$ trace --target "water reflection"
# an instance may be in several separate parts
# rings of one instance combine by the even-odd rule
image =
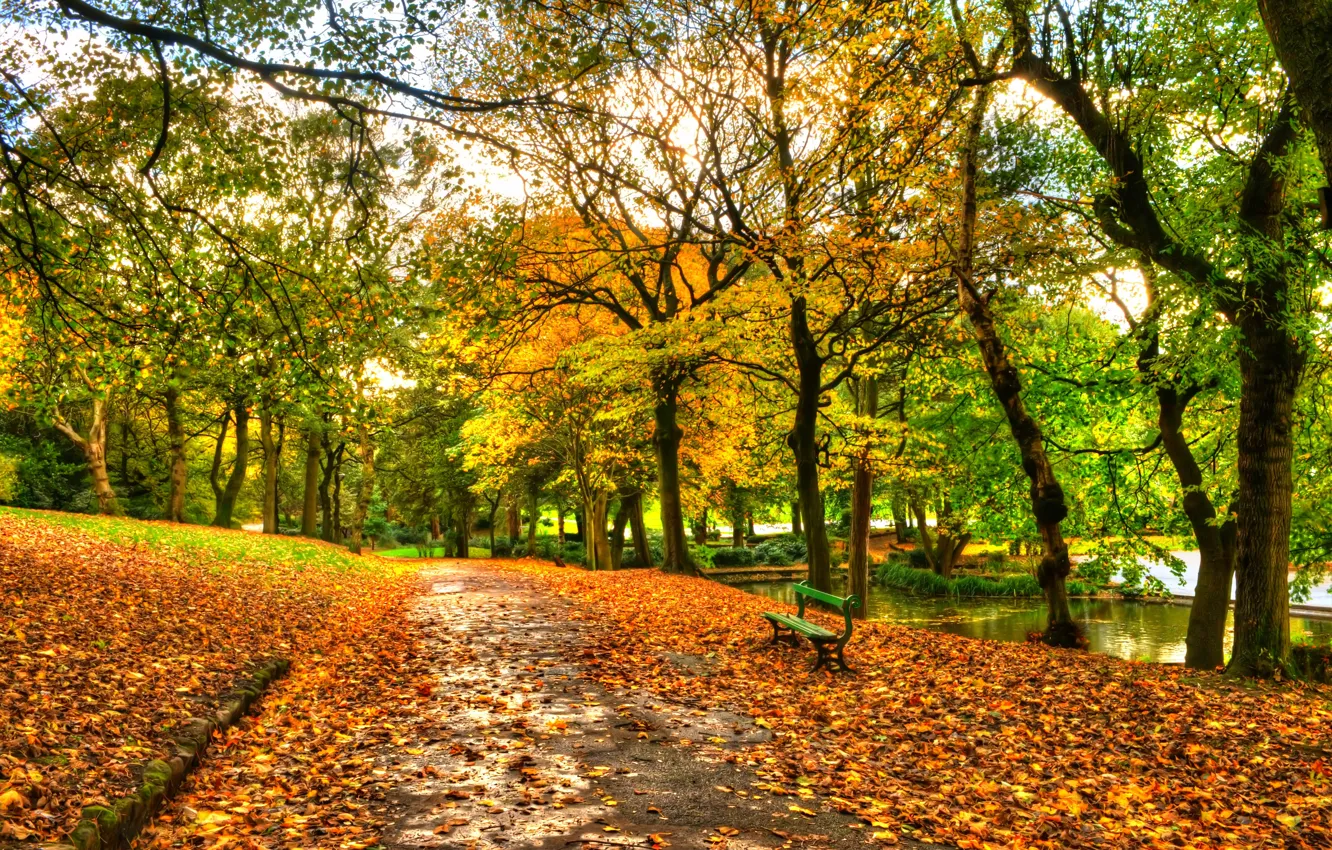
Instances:
[[[869,593],[868,618],[977,638],[1008,641],[1024,641],[1029,633],[1043,630],[1045,623],[1045,605],[1037,599],[963,599],[913,596],[894,589],[874,586]],[[1182,604],[1092,599],[1071,599],[1072,613],[1089,639],[1091,650],[1127,659],[1160,662],[1183,662],[1190,607]],[[1292,640],[1305,639],[1322,643],[1332,642],[1332,621],[1291,616]],[[735,585],[745,590],[795,605],[792,582],[748,582]],[[1233,618],[1227,627],[1227,650],[1232,639]]]

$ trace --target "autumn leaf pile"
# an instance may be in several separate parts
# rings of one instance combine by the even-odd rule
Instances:
[[[983,641],[880,623],[859,624],[846,654],[856,675],[810,674],[813,651],[764,647],[772,631],[759,614],[779,604],[716,583],[641,570],[601,574],[529,564],[518,567],[581,605],[582,616],[598,625],[594,646],[577,654],[609,686],[643,688],[683,701],[747,712],[775,736],[745,755],[774,789],[815,788],[839,809],[861,815],[879,840],[892,843],[904,836],[968,847],[1332,847],[1332,694],[1327,689],[1257,687],[1173,668],[1039,646]],[[667,653],[688,653],[708,658],[707,674],[694,675],[669,662]]]
[[[73,826],[83,805],[113,800],[135,789],[137,765],[162,756],[183,719],[215,712],[219,699],[262,662],[277,655],[293,659],[292,682],[313,679],[328,698],[321,711],[331,719],[309,735],[308,766],[318,766],[317,745],[334,739],[349,718],[338,702],[351,698],[325,686],[347,670],[349,657],[370,654],[377,669],[392,643],[390,666],[398,667],[408,638],[392,624],[408,584],[387,561],[354,558],[336,547],[228,531],[0,509],[0,638],[6,658],[0,677],[0,839],[59,839]],[[369,631],[384,645],[355,642]],[[291,720],[278,710],[279,723]]]

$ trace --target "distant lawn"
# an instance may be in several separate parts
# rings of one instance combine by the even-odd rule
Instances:
[[[308,568],[341,572],[363,572],[390,573],[398,570],[381,562],[351,554],[344,546],[310,539],[215,528],[206,526],[0,507],[0,516],[28,521],[39,519],[44,525],[75,530],[117,545],[150,549],[159,554],[226,564],[240,563],[281,564],[295,567],[298,571]]]
[[[453,556],[447,552],[444,546],[439,545],[431,548],[428,554],[422,554],[421,550],[414,546],[401,547],[383,550],[376,550],[374,554],[382,557],[393,558],[444,558]],[[484,547],[470,546],[469,557],[474,558],[490,558],[490,550]]]

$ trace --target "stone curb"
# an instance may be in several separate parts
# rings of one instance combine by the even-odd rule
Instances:
[[[173,752],[167,759],[156,759],[144,765],[141,783],[135,794],[118,799],[109,806],[93,805],[84,807],[81,819],[64,842],[36,844],[0,845],[7,850],[129,850],[133,840],[169,798],[179,790],[187,775],[199,765],[214,732],[224,731],[236,724],[272,683],[288,671],[290,662],[286,659],[276,659],[262,666],[246,682],[224,697],[221,706],[211,718],[188,718],[175,737]]]

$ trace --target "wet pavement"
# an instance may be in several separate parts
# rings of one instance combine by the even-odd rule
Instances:
[[[425,740],[413,749],[385,751],[385,765],[402,778],[388,797],[397,821],[382,839],[386,848],[476,848],[708,848],[845,847],[873,845],[870,826],[853,817],[824,809],[811,792],[772,784],[739,757],[746,745],[771,735],[746,716],[665,701],[647,693],[604,689],[586,671],[595,660],[579,635],[591,626],[569,617],[570,602],[543,594],[525,579],[455,562],[429,566],[413,613],[435,681],[428,695],[438,711]],[[670,663],[693,674],[706,669],[707,659],[670,654]]]

